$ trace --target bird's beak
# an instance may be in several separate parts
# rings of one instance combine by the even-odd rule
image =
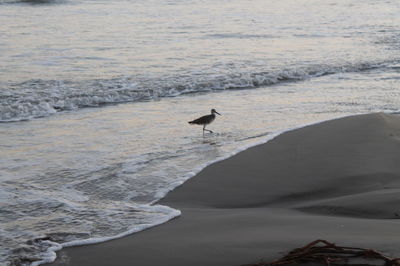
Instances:
[[[215,113],[216,113],[221,116],[221,114],[215,111]]]

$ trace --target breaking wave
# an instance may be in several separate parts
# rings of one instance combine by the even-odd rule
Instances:
[[[248,73],[200,74],[185,74],[174,76],[152,77],[122,77],[104,80],[77,81],[61,80],[30,80],[19,84],[3,85],[0,91],[0,122],[9,122],[27,120],[47,116],[61,111],[74,110],[86,107],[94,107],[109,104],[128,102],[148,101],[165,97],[173,97],[185,94],[235,89],[251,89],[286,82],[300,81],[311,78],[337,73],[356,72],[385,67],[385,62],[371,64],[367,63],[352,64],[337,66],[319,65],[272,71],[264,71]]]

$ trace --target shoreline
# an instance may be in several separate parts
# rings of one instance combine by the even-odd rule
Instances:
[[[187,181],[170,192],[157,203],[181,210],[183,215],[166,223],[123,238],[88,246],[77,246],[61,250],[57,259],[52,265],[141,265],[210,265],[237,265],[278,258],[280,253],[302,245],[317,238],[322,238],[322,231],[327,240],[339,241],[348,244],[377,248],[374,243],[385,240],[380,246],[390,252],[397,250],[395,229],[397,225],[395,211],[386,204],[395,202],[397,184],[396,177],[400,170],[394,162],[400,153],[390,147],[397,145],[396,133],[400,133],[400,120],[397,116],[379,113],[353,116],[326,121],[287,131],[262,144],[251,147],[227,159],[209,165]],[[370,151],[378,152],[385,160],[371,156]],[[377,139],[384,137],[386,146],[382,147]],[[377,195],[380,201],[367,202],[370,198]],[[391,161],[389,173],[385,161]],[[372,165],[379,168],[380,172],[373,171]],[[388,130],[393,132],[393,137],[387,136]],[[360,160],[372,163],[360,165]],[[378,223],[382,230],[373,229]],[[371,233],[369,237],[363,236],[363,232]],[[319,176],[325,176],[325,180],[320,180]]]
[[[32,266],[43,265],[49,265],[56,261],[59,257],[55,253],[65,248],[75,247],[98,244],[114,240],[117,240],[142,231],[161,225],[179,217],[182,211],[174,209],[175,213],[173,217],[166,220],[163,220],[151,225],[145,225],[138,228],[133,228],[120,234],[113,236],[101,238],[92,238],[81,240],[76,240],[60,244],[55,242],[50,241],[49,244],[52,246],[48,250],[49,255],[40,261],[36,261],[30,265]],[[282,134],[305,127],[310,126],[329,121],[346,117],[348,116],[343,116],[314,122],[275,132],[270,134],[266,134],[267,137],[258,142],[243,146],[224,156],[215,160],[199,166],[192,170],[183,181],[180,181],[178,185],[167,191],[163,191],[159,199],[152,202],[150,205],[155,206],[169,193],[178,187],[181,186],[190,179],[194,177],[205,168],[211,165],[230,158],[238,154],[239,153],[256,146],[265,144],[275,138]],[[167,206],[162,205],[160,206],[170,208]]]

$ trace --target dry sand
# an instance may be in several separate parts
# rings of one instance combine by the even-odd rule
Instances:
[[[381,113],[349,117],[322,123],[285,133],[265,144],[251,148],[233,157],[207,167],[196,176],[170,193],[158,203],[180,209],[183,215],[167,223],[124,238],[95,245],[67,248],[59,252],[55,265],[79,265],[190,266],[232,266],[278,258],[290,249],[301,246],[315,239],[325,239],[344,245],[375,248],[392,255],[400,256],[400,152],[400,116]]]

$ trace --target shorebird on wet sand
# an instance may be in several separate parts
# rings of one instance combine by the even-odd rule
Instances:
[[[204,131],[208,131],[211,133],[213,133],[213,131],[206,129],[206,125],[207,125],[213,122],[216,116],[214,115],[216,114],[221,115],[215,109],[211,109],[211,113],[210,115],[206,115],[192,121],[191,121],[187,123],[192,124],[203,125],[203,134],[204,132]]]

